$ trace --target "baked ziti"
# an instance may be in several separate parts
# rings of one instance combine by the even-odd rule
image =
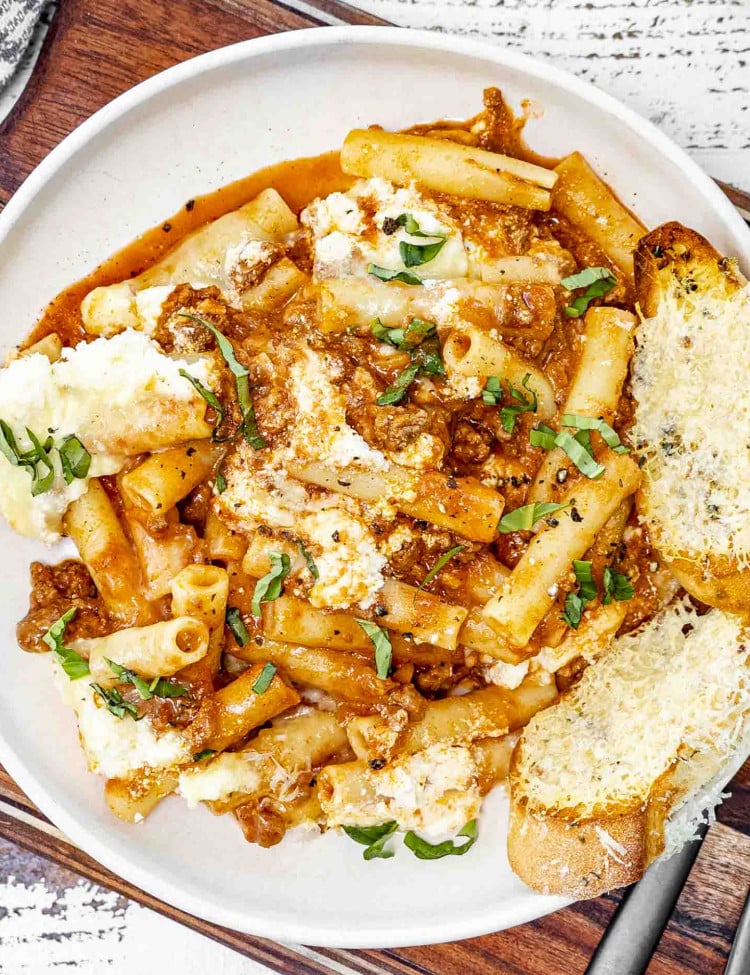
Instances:
[[[656,557],[632,507],[642,474],[626,435],[632,421],[627,379],[634,342],[633,249],[646,230],[579,153],[549,161],[533,156],[498,89],[486,91],[483,112],[466,122],[442,122],[392,134],[376,127],[349,132],[339,153],[278,166],[196,201],[57,298],[0,374],[0,509],[14,530],[50,544],[67,535],[80,559],[32,564],[30,610],[17,629],[21,648],[48,654],[54,679],[75,716],[90,771],[105,777],[105,799],[116,816],[137,823],[171,793],[237,819],[247,840],[271,847],[292,827],[342,828],[373,857],[392,857],[398,836],[422,860],[463,853],[473,845],[484,795],[505,778],[518,730],[573,683],[616,634],[632,630],[674,597],[678,585]]]

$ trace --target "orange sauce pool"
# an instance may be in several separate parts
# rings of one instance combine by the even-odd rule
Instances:
[[[66,288],[51,301],[30,333],[19,347],[26,348],[52,332],[57,332],[66,346],[90,339],[84,329],[80,313],[81,300],[94,288],[113,284],[135,276],[154,264],[186,236],[204,225],[240,207],[268,188],[276,189],[291,209],[298,214],[315,198],[348,189],[357,179],[342,173],[338,150],[311,157],[305,157],[268,166],[211,192],[191,199],[176,213],[123,247],[82,279]],[[523,114],[516,116],[498,93],[489,95],[494,113],[493,149],[552,169],[559,160],[541,156],[527,146],[522,135],[529,115],[525,104]],[[439,136],[441,130],[464,130],[468,133],[481,115],[462,121],[446,120],[414,125],[404,131],[414,134]]]
[[[204,225],[240,207],[268,188],[276,189],[291,209],[298,214],[315,198],[348,189],[357,179],[342,173],[338,151],[331,151],[320,155],[286,161],[264,168],[211,192],[191,199],[176,213],[123,247],[82,279],[66,288],[51,301],[20,348],[25,348],[52,332],[57,332],[66,346],[90,339],[84,329],[80,313],[81,300],[94,288],[113,284],[135,276],[154,264],[186,236]],[[485,92],[485,108],[491,110],[493,120],[492,149],[552,169],[560,160],[539,155],[529,148],[523,137],[530,110],[524,102],[522,113],[516,116],[497,90]],[[445,120],[415,125],[405,130],[411,134],[441,136],[441,130],[470,132],[480,115],[461,121]]]
[[[344,174],[340,168],[338,150],[317,156],[288,161],[267,167],[209,193],[190,200],[176,213],[157,226],[145,232],[113,255],[86,276],[64,290],[52,300],[21,347],[27,347],[52,332],[57,332],[65,345],[74,345],[87,338],[80,314],[80,306],[84,297],[94,288],[119,282],[137,275],[160,259],[183,238],[200,227],[240,207],[268,188],[276,189],[293,211],[298,213],[314,198],[350,188],[355,179]]]

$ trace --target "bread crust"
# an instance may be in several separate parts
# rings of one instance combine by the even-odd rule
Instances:
[[[736,559],[706,553],[703,559],[697,562],[679,558],[663,558],[677,579],[690,595],[707,605],[746,617],[750,614],[750,568],[740,566]]]
[[[653,784],[640,804],[626,808],[613,805],[595,815],[579,816],[569,809],[532,809],[515,774],[515,767],[523,742],[522,738],[514,749],[509,776],[511,800],[508,840],[508,857],[512,869],[528,886],[542,893],[556,894],[579,899],[593,898],[610,890],[636,882],[651,863],[664,853],[666,845],[666,829],[670,815],[690,795],[716,773],[716,758],[709,754],[692,763],[677,759]]]
[[[609,890],[631,884],[641,877],[646,866],[646,813],[639,809],[594,819],[572,820],[561,813],[534,812],[512,794],[508,839],[508,857],[512,869],[529,887],[542,893],[563,895],[577,899],[593,898]]]
[[[744,282],[734,263],[724,257],[699,233],[676,222],[669,222],[658,227],[639,240],[634,255],[634,265],[636,298],[643,316],[648,319],[656,315],[660,299],[674,278],[683,283],[692,278],[699,287],[714,287],[725,291],[727,298],[743,286]]]
[[[734,262],[725,258],[700,234],[673,221],[662,225],[641,239],[635,251],[634,260],[636,297],[642,314],[646,320],[641,323],[640,329],[648,328],[648,320],[657,314],[660,302],[669,287],[677,282],[681,290],[711,289],[720,297],[729,298],[746,284]],[[689,593],[703,603],[746,616],[750,613],[750,567],[742,566],[735,557],[717,556],[710,552],[701,553],[698,559],[685,553],[675,556],[660,552],[662,559]],[[638,507],[647,511],[649,507],[649,484],[645,483],[637,495]],[[658,550],[658,531],[654,540]]]

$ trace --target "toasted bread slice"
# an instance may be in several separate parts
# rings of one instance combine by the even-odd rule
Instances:
[[[538,890],[584,899],[637,880],[651,861],[671,847],[670,833],[679,846],[686,836],[678,811],[699,790],[722,773],[734,756],[742,756],[750,743],[750,635],[739,618],[713,610],[700,617],[689,604],[679,602],[667,608],[638,631],[617,639],[610,653],[587,670],[579,683],[554,706],[537,714],[524,731],[514,753],[510,774],[511,804],[508,850],[511,866],[526,883]]]
[[[750,295],[734,263],[723,257],[700,235],[675,223],[667,223],[641,239],[635,254],[635,285],[642,318],[633,362],[632,389],[636,404],[633,437],[644,462],[644,482],[637,500],[641,520],[648,525],[654,544],[684,587],[699,600],[731,612],[750,613],[750,385],[747,378],[750,367]]]

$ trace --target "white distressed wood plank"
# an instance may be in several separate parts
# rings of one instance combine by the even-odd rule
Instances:
[[[655,122],[680,145],[689,150],[710,174],[750,190],[750,3],[745,0],[356,0],[357,6],[399,25],[481,37],[547,60],[601,87]]]
[[[76,975],[130,975],[134,973],[179,972],[186,975],[269,975],[265,967],[111,891],[105,890],[42,858],[21,850],[0,839],[0,975],[48,975],[75,970]]]

